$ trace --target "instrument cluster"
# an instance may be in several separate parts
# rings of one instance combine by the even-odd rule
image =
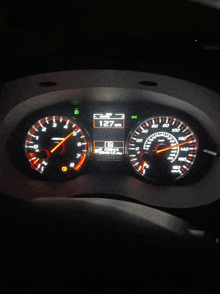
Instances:
[[[187,184],[202,178],[213,162],[215,156],[214,143],[198,121],[182,111],[151,102],[125,103],[121,104],[102,102],[84,103],[76,99],[68,101],[61,102],[33,112],[20,122],[13,134],[8,147],[11,151],[11,159],[15,162],[16,167],[29,176],[35,178],[46,181],[54,181],[69,180],[86,173],[101,174],[121,174],[135,177],[140,180],[159,184],[172,185]]]

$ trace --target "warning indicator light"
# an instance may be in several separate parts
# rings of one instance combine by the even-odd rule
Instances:
[[[62,169],[63,172],[66,172],[67,171],[67,167],[65,166],[63,166]]]

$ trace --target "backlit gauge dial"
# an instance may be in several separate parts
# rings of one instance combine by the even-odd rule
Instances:
[[[89,144],[86,139],[85,134],[79,126],[74,122],[64,117],[52,116],[40,119],[37,123],[34,124],[28,132],[25,143],[25,150],[27,158],[30,164],[31,168],[42,174],[46,175],[52,178],[60,178],[76,174],[82,167],[86,159],[89,146]]]
[[[174,117],[166,116],[160,116],[158,117],[150,118],[140,123],[136,128],[129,136],[127,144],[127,152],[129,156],[129,160],[134,170],[140,175],[149,179],[158,181],[169,180],[175,180],[184,177],[191,169],[195,161],[198,150],[198,141],[196,136],[188,125],[182,121]]]

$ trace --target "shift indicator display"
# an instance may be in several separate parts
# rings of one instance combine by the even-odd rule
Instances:
[[[123,155],[124,153],[124,141],[93,141],[94,146],[93,147],[94,152],[95,154],[106,155]]]

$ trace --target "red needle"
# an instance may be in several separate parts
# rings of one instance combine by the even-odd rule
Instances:
[[[50,151],[52,153],[62,144],[74,133],[77,129],[74,130],[66,137],[59,143]]]
[[[192,140],[190,140],[185,142],[172,146],[159,150],[156,151],[156,153],[164,152],[164,151],[180,146],[186,144],[190,142],[192,142]]]

